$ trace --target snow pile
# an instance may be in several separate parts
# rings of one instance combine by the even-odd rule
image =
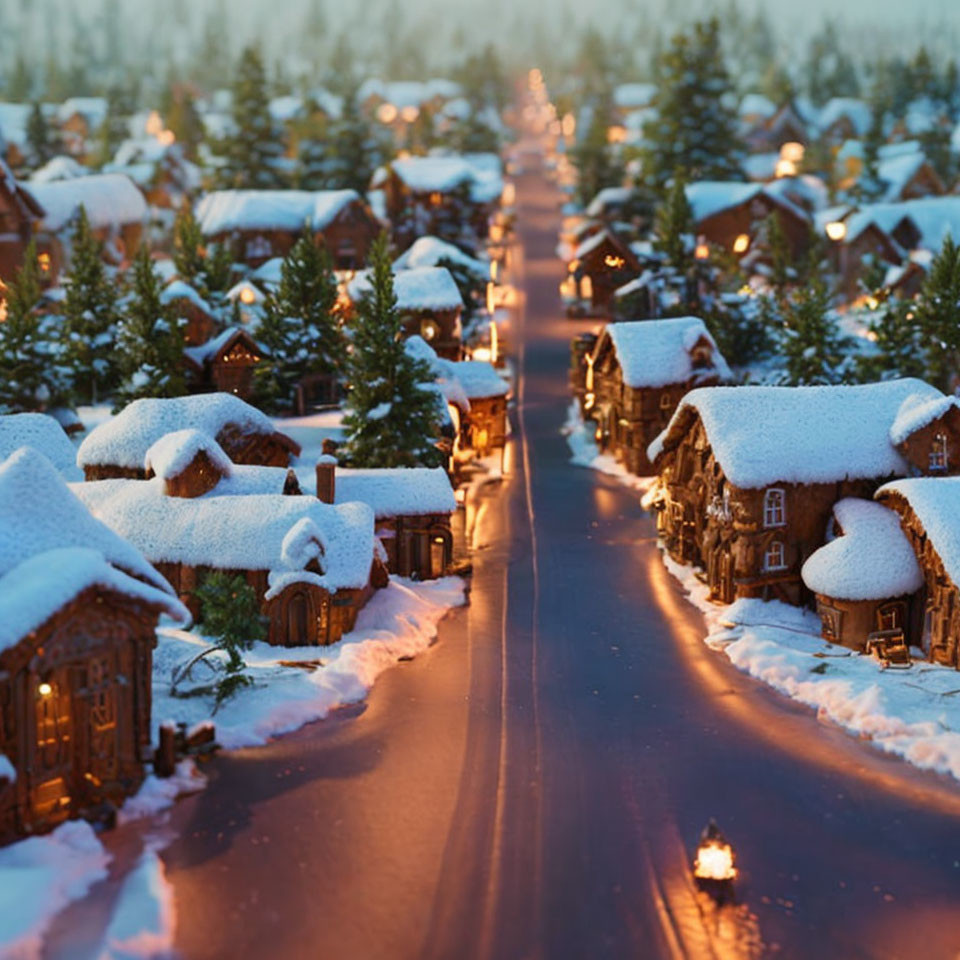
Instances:
[[[957,689],[956,669],[918,662],[909,671],[882,670],[875,659],[828,643],[819,637],[819,622],[812,612],[775,601],[741,600],[728,607],[719,607],[706,599],[707,589],[691,568],[680,566],[664,555],[666,567],[682,584],[693,604],[704,613],[709,633],[705,640],[713,648],[724,653],[734,665],[786,695],[817,710],[818,716],[831,720],[858,737],[921,768],[949,774],[960,781],[960,703],[952,695]]]
[[[146,454],[152,445],[163,436],[187,428],[199,430],[217,438],[228,426],[247,434],[275,435],[275,429],[271,420],[257,409],[234,395],[225,392],[172,398],[142,398],[128,405],[116,416],[97,427],[81,443],[77,456],[77,463],[81,467],[105,464],[134,469],[142,468]]]
[[[0,850],[0,949],[5,958],[40,957],[42,949],[42,937],[54,917],[70,903],[83,897],[93,884],[105,878],[110,858],[90,825],[84,821],[67,821],[49,835],[28,838]]]
[[[685,383],[690,380],[713,375],[723,380],[733,379],[730,370],[702,320],[694,316],[670,319],[620,322],[607,324],[604,331],[611,341],[621,368],[624,383],[631,388],[657,387]],[[703,340],[711,347],[711,363],[705,368],[694,368],[692,350]]]
[[[127,799],[118,811],[117,823],[121,825],[139,819],[153,816],[171,806],[178,797],[202,790],[206,785],[206,777],[198,770],[194,761],[190,758],[179,761],[173,776],[161,778],[152,773],[148,775],[135,795]]]
[[[244,655],[256,685],[227,700],[216,713],[217,742],[229,749],[263,744],[269,739],[326,716],[332,709],[363,699],[381,672],[402,658],[424,653],[437,633],[437,625],[450,608],[464,603],[464,583],[454,576],[421,584],[394,577],[386,588],[377,592],[359,614],[355,628],[335,645],[277,649],[261,642]],[[161,628],[154,660],[153,722],[172,720],[192,725],[207,719],[213,703],[199,698],[173,698],[168,694],[171,669],[207,644],[199,636]],[[281,666],[279,658],[287,662],[323,660],[323,666],[314,669]]]
[[[855,386],[770,387],[758,386],[700,388],[687,393],[664,432],[647,448],[651,462],[663,451],[672,449],[681,441],[695,414],[700,417],[715,456],[729,482],[742,489],[761,488],[778,482],[801,483],[833,483],[841,480],[903,476],[909,467],[891,443],[890,431],[904,400],[914,394],[934,400],[943,396],[936,388],[916,379],[903,379]]]
[[[167,434],[156,441],[147,451],[143,464],[146,471],[151,471],[159,478],[165,480],[174,478],[182,474],[201,452],[205,454],[217,471],[224,477],[230,476],[233,465],[216,440],[207,433],[193,428],[188,428]]]
[[[953,407],[960,407],[960,400],[955,396],[931,396],[924,394],[910,395],[904,400],[890,429],[890,440],[896,447],[906,441],[912,434],[944,416]]]
[[[0,415],[0,461],[4,460],[21,447],[30,447],[41,453],[68,479],[76,479],[78,473],[75,461],[75,450],[63,428],[53,417],[38,413],[19,413],[8,415]]]
[[[845,498],[834,505],[833,514],[842,534],[815,551],[802,566],[802,579],[809,589],[816,593],[843,600],[880,600],[910,594],[922,587],[923,577],[910,544],[902,530],[897,513],[875,502],[856,498]]]
[[[229,475],[222,477],[216,486],[204,496],[226,496],[272,494],[283,494],[292,468],[231,464]],[[306,489],[312,489],[312,483]]]
[[[338,469],[335,476],[335,502],[339,504],[354,501],[365,503],[373,509],[376,519],[404,516],[454,513],[457,506],[449,478],[442,468]]]
[[[145,223],[148,216],[148,208],[143,195],[130,178],[120,173],[96,174],[44,183],[31,182],[28,189],[46,212],[42,222],[43,230],[58,233],[72,220],[82,205],[94,230],[109,229],[125,225]]]
[[[360,202],[360,195],[352,189],[315,191],[285,190],[227,190],[211,192],[201,199],[196,208],[196,216],[204,236],[213,236],[234,231],[269,230],[301,232],[308,223],[313,231],[326,229],[349,205]]]
[[[398,310],[403,311],[426,311],[459,309],[463,307],[462,298],[450,272],[445,267],[419,267],[401,270],[394,274],[394,288]],[[347,292],[351,300],[356,302],[372,291],[369,273],[365,271],[358,274],[349,285]]]

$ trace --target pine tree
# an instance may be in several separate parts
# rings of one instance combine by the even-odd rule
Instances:
[[[714,19],[695,24],[691,33],[678,33],[658,65],[660,78],[660,99],[656,118],[646,125],[644,132],[649,144],[644,157],[645,175],[654,183],[662,185],[680,170],[691,179],[741,179],[744,149],[738,138],[736,115],[725,99],[733,88],[721,52],[718,21]]]
[[[340,116],[331,122],[327,137],[327,149],[325,157],[319,161],[320,153],[315,154],[314,168],[323,172],[318,175],[324,178],[324,186],[336,189],[353,189],[364,193],[369,187],[374,170],[388,159],[387,151],[377,139],[370,124],[361,112],[357,97],[357,87],[352,87],[345,93]]]
[[[404,348],[401,317],[397,309],[392,269],[386,236],[381,234],[371,250],[370,292],[359,301],[353,330],[352,351],[348,365],[350,382],[344,423],[347,433],[347,454],[352,463],[360,467],[438,466],[444,459],[434,444],[441,428],[436,395],[428,386],[434,379],[428,364],[409,355]]]
[[[879,151],[886,141],[885,128],[885,109],[883,103],[875,98],[871,108],[871,122],[863,142],[864,157],[862,170],[854,187],[854,193],[857,198],[865,202],[872,202],[878,200],[886,189],[879,176]]]
[[[859,378],[864,381],[891,379],[901,377],[924,377],[926,373],[922,334],[916,315],[916,306],[912,301],[891,297],[868,321],[868,328],[872,335],[875,353],[859,357],[857,362]]]
[[[241,56],[233,88],[232,131],[219,146],[225,163],[217,171],[218,183],[225,188],[261,189],[283,186],[279,165],[283,152],[282,135],[274,123],[269,111],[266,76],[260,53],[257,47],[246,47]]]
[[[73,231],[70,264],[63,307],[64,354],[73,378],[73,391],[81,402],[95,403],[114,382],[114,341],[117,316],[116,294],[113,283],[107,275],[102,255],[102,244],[92,233],[85,209],[81,205]]]
[[[11,413],[43,409],[57,391],[52,388],[56,380],[56,372],[50,356],[49,345],[38,310],[42,291],[35,244],[32,240],[26,248],[23,265],[17,269],[14,278],[8,283],[5,295],[6,316],[0,323],[0,412]]]
[[[608,141],[611,109],[609,96],[602,96],[592,107],[589,124],[585,135],[575,146],[570,155],[578,171],[577,196],[585,207],[602,188],[621,185],[625,172],[623,167],[617,160],[613,146]]]
[[[915,312],[924,341],[927,345],[926,362],[926,376],[929,381],[946,392],[953,392],[960,367],[960,249],[948,233],[939,253],[932,263],[928,276],[917,299]]]
[[[665,200],[656,209],[654,221],[654,249],[663,255],[667,265],[680,273],[685,273],[692,265],[693,214],[686,195],[686,183],[683,176],[677,174],[670,186]]]
[[[835,384],[843,381],[847,376],[849,340],[841,334],[830,305],[830,295],[823,281],[818,278],[795,293],[782,304],[784,325],[781,349],[786,361],[786,382],[791,385]]]
[[[51,128],[43,114],[39,103],[34,103],[26,127],[26,137],[29,150],[29,166],[34,169],[41,167],[55,155],[56,151]]]
[[[107,100],[107,111],[99,131],[99,163],[102,165],[110,162],[119,146],[128,135],[128,129],[127,124],[129,116],[133,111],[129,98],[124,88],[115,86],[108,91]]]
[[[203,124],[192,93],[185,86],[171,91],[169,103],[165,113],[166,125],[176,138],[177,143],[182,145],[185,157],[192,160],[196,158],[198,148],[204,138]]]
[[[161,302],[161,284],[146,245],[141,245],[133,264],[133,284],[132,297],[118,326],[116,347],[122,380],[116,395],[117,409],[140,397],[171,397],[183,395],[186,391],[183,369],[183,336],[180,324],[172,310]]]
[[[277,289],[269,294],[257,333],[258,341],[268,350],[269,356],[257,366],[255,384],[257,396],[262,406],[272,412],[284,412],[292,409],[298,384],[309,374],[338,376],[342,373],[346,355],[344,339],[334,310],[338,295],[337,283],[330,258],[325,248],[318,248],[308,228],[287,255],[281,267],[281,280]]]
[[[805,69],[808,95],[815,105],[820,106],[832,97],[843,96],[857,96],[859,92],[859,83],[855,67],[850,57],[842,48],[838,39],[839,32],[835,24],[824,22],[819,32],[810,38]]]
[[[223,295],[229,288],[232,278],[233,258],[228,247],[206,243],[189,201],[186,201],[178,212],[174,224],[174,241],[173,260],[179,278],[194,288],[214,307],[222,306]]]

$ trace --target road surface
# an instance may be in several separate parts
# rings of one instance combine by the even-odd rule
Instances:
[[[508,481],[483,493],[474,510],[475,565],[470,606],[449,616],[430,652],[383,675],[365,707],[306,728],[261,749],[238,751],[215,761],[208,790],[177,805],[171,826],[181,834],[163,853],[176,896],[178,951],[186,958],[429,958],[433,960],[636,957],[956,958],[960,948],[960,790],[857,742],[738,672],[702,644],[703,622],[659,563],[652,524],[630,490],[570,463],[561,428],[567,403],[568,339],[581,325],[558,316],[557,196],[539,171],[518,178],[524,307],[514,338],[522,367]],[[714,816],[734,843],[741,868],[739,913],[722,920],[704,913],[691,888],[688,863],[700,830]]]

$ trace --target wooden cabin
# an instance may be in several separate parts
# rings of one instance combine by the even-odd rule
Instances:
[[[237,327],[230,327],[200,346],[186,347],[184,351],[189,386],[192,392],[220,392],[232,394],[248,401],[253,393],[256,367],[266,358],[266,353],[245,330]]]
[[[260,599],[262,612],[268,620],[268,643],[280,646],[309,646],[333,644],[354,627],[356,616],[376,589],[386,585],[387,573],[375,550],[374,513],[366,504],[355,502],[333,506],[310,496],[246,491],[259,488],[261,482],[248,475],[267,468],[247,467],[245,476],[233,476],[236,468],[213,438],[193,429],[162,438],[147,452],[150,480],[109,480],[76,484],[75,492],[107,525],[139,547],[169,581],[185,605],[197,616],[199,608],[196,592],[210,570],[242,575]],[[262,481],[272,486],[277,482],[271,474]]]
[[[79,446],[77,461],[88,481],[115,478],[143,479],[145,475],[144,461],[149,447],[166,434],[189,428],[201,430],[215,438],[233,463],[264,466],[289,467],[291,458],[299,455],[300,446],[275,428],[268,417],[236,396],[225,393],[211,393],[174,398],[145,398],[134,401],[112,419],[95,428]]]
[[[568,272],[574,283],[574,300],[579,304],[585,304],[590,313],[603,314],[608,311],[615,291],[639,275],[641,270],[639,261],[629,246],[610,230],[602,229],[581,242],[574,252],[573,258],[568,264]]]
[[[925,400],[919,397],[914,401],[905,403],[891,429],[891,439],[898,451],[909,464],[914,475],[939,476],[960,474],[960,399],[952,395],[930,398]]]
[[[449,372],[457,380],[469,402],[469,406],[461,416],[459,443],[459,450],[476,457],[485,457],[497,450],[503,450],[508,434],[508,421],[507,410],[510,390],[508,382],[502,379],[493,365],[485,361],[462,361],[449,364]]]
[[[184,622],[189,616],[164,580],[137,551],[93,517],[68,488],[52,465],[39,452],[23,447],[0,464],[0,509],[5,521],[0,552],[0,844],[50,830],[71,817],[109,820],[112,812],[140,787],[151,752],[152,653],[160,613]]]
[[[838,277],[839,290],[844,298],[849,301],[855,300],[864,293],[862,279],[868,265],[872,262],[895,266],[901,265],[904,261],[903,251],[890,235],[875,222],[867,209],[853,214],[846,220],[847,230],[842,242],[829,245],[828,256]]]
[[[449,574],[453,556],[453,541],[451,518],[457,506],[450,480],[442,468],[429,468],[339,469],[333,456],[323,456],[318,461],[316,468],[318,498],[321,502],[342,504],[357,502],[366,504],[373,510],[376,521],[376,533],[385,551],[387,570],[391,573],[417,580],[435,579]]]
[[[583,416],[596,424],[597,443],[602,452],[609,452],[631,472],[641,476],[655,472],[647,456],[647,447],[668,424],[682,398],[694,387],[711,386],[732,380],[732,374],[702,320],[693,317],[637,321],[606,324],[592,352],[584,357]]]
[[[160,298],[162,303],[170,308],[178,318],[183,321],[183,334],[184,342],[187,347],[197,347],[208,342],[217,335],[219,323],[213,308],[192,286],[181,280],[177,279],[171,282],[162,290]]]
[[[809,598],[799,573],[806,559],[821,545],[836,502],[847,497],[869,498],[882,482],[909,474],[912,468],[895,447],[893,429],[902,410],[944,396],[920,380],[905,379],[855,386],[789,387],[706,387],[687,393],[665,431],[648,447],[648,456],[661,477],[657,499],[658,530],[667,552],[677,561],[704,569],[712,599],[727,603],[739,597],[774,598],[798,605]]]
[[[864,100],[848,97],[833,97],[822,108],[817,119],[819,138],[828,145],[838,146],[849,140],[859,140],[868,133],[872,120],[871,108]]]
[[[0,158],[0,284],[11,281],[23,263],[24,254],[37,225],[47,213],[31,192],[17,182],[6,162]],[[0,304],[3,299],[3,289],[0,285]]]
[[[196,216],[205,238],[212,242],[228,245],[237,261],[258,267],[272,258],[286,256],[308,225],[316,243],[329,251],[335,268],[341,270],[359,270],[366,262],[371,245],[382,230],[382,226],[360,195],[353,190],[304,191],[294,190],[226,190],[210,192],[197,203]]]
[[[802,569],[803,584],[813,593],[824,639],[865,653],[873,641],[887,639],[898,632],[900,641],[908,646],[919,643],[922,612],[918,592],[923,584],[923,577],[910,543],[901,528],[898,515],[875,501],[847,498],[834,504],[828,541],[808,558]]]
[[[773,114],[754,126],[744,138],[753,153],[762,153],[778,151],[787,143],[799,143],[805,146],[809,143],[810,138],[808,126],[793,103],[788,102],[776,110]]]
[[[878,166],[877,175],[884,188],[883,202],[900,202],[928,197],[943,196],[948,190],[936,170],[923,154],[918,152],[904,155],[895,155],[881,160]]]

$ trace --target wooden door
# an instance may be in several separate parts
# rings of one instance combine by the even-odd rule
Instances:
[[[62,667],[42,677],[31,674],[28,678],[29,687],[27,694],[33,701],[34,734],[33,771],[31,788],[30,817],[33,822],[40,823],[65,819],[69,812],[75,787],[75,740],[68,668]]]
[[[118,697],[116,659],[114,654],[103,653],[92,656],[82,668],[86,674],[83,689],[83,700],[85,708],[87,755],[84,775],[94,788],[116,780],[118,776]]]
[[[905,611],[903,602],[885,604],[877,610],[877,629],[880,631],[899,630],[905,630]]]

